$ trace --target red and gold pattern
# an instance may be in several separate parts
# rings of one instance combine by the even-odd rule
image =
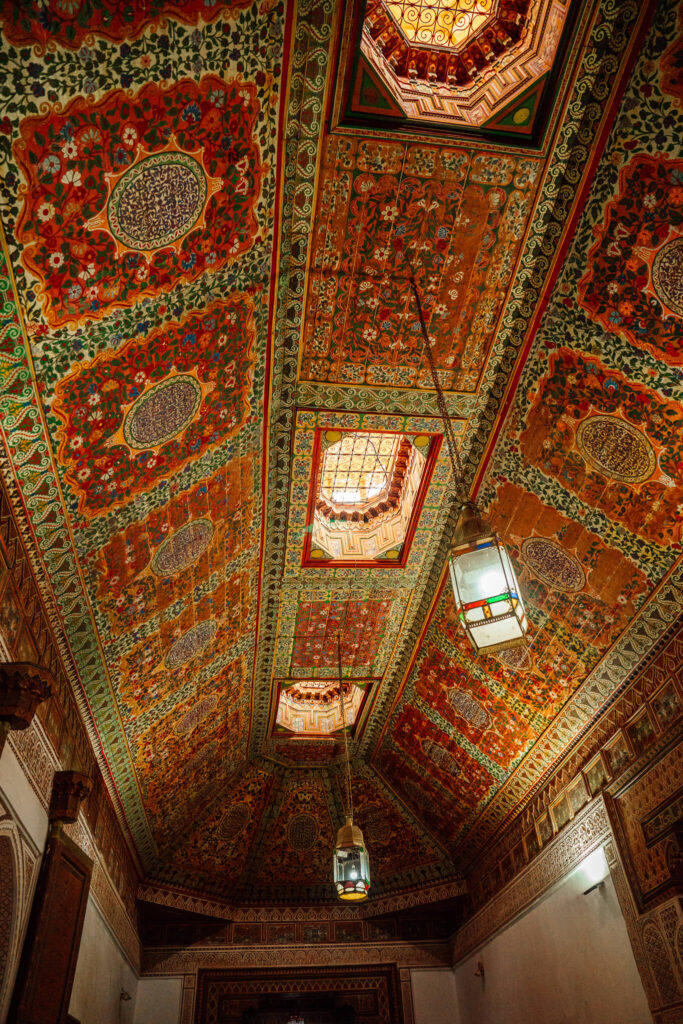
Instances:
[[[436,852],[418,833],[410,823],[405,814],[400,812],[388,799],[372,776],[355,774],[352,780],[354,800],[354,821],[361,827],[371,858],[371,869],[373,886],[390,880],[392,876],[400,875],[412,864],[420,864],[426,867],[437,860]],[[344,796],[340,791],[340,802]]]
[[[277,778],[249,763],[237,776],[231,777],[225,789],[203,814],[200,822],[188,829],[186,816],[182,827],[175,833],[167,832],[162,841],[162,849],[168,857],[171,868],[181,873],[181,880],[186,881],[188,872],[214,890],[217,888],[233,895],[240,874],[249,862],[249,852],[266,807],[272,799],[277,787]]]
[[[132,523],[92,556],[92,564],[100,579],[97,594],[101,609],[108,615],[113,636],[126,632],[155,613],[163,611],[176,601],[189,595],[197,584],[234,559],[256,540],[253,528],[253,458],[243,456],[230,462],[211,478],[172,498],[162,509],[152,512],[146,520]],[[185,557],[176,572],[165,572],[156,563],[160,553],[171,547],[178,549],[178,537]],[[188,560],[195,552],[183,541],[183,535],[194,523],[196,540],[196,557]],[[221,517],[215,518],[215,509],[221,509]],[[200,535],[196,529],[197,523],[204,527]]]
[[[598,359],[564,348],[549,355],[548,372],[530,398],[531,403],[520,439],[521,451],[526,460],[557,480],[590,506],[600,508],[635,534],[651,542],[670,544],[674,527],[676,540],[680,541],[681,509],[683,498],[683,438],[681,434],[680,403],[666,399],[647,383],[655,384],[655,371],[644,382],[636,381],[615,369],[610,369]],[[597,422],[596,416],[612,427],[612,434],[605,439],[603,459],[596,463],[581,440],[581,425]]]
[[[529,711],[538,712],[549,722],[573,690],[572,680],[586,673],[586,664],[573,644],[570,648],[564,629],[548,637],[531,620],[528,635],[528,647],[481,657],[477,664],[491,681],[490,686],[497,684],[505,690],[510,698],[523,703]],[[463,665],[470,665],[471,648],[457,617],[451,593],[445,588],[436,617],[436,625],[456,648]],[[462,670],[454,674],[455,686],[470,695],[468,671]],[[441,652],[434,649],[438,666],[440,659],[449,660]]]
[[[492,760],[507,769],[528,747],[534,738],[534,733],[527,723],[498,697],[483,683],[468,675],[455,660],[427,645],[425,659],[421,662],[415,681],[416,694],[448,724]],[[429,770],[440,776],[446,786],[453,776],[434,761]],[[397,724],[397,743],[400,728]]]
[[[405,283],[409,272],[405,256],[409,253],[423,298],[436,361],[445,387],[469,391],[476,389],[504,299],[506,279],[500,266],[514,263],[535,189],[537,161],[461,150],[383,142],[342,139],[329,142],[320,190],[313,245],[301,378],[340,383],[431,387],[412,295]]]
[[[251,299],[237,295],[226,302],[217,302],[204,313],[190,315],[181,323],[170,322],[143,338],[129,340],[116,353],[106,352],[85,366],[79,366],[58,383],[53,409],[63,422],[59,458],[67,468],[67,478],[79,497],[79,510],[89,517],[124,502],[173,474],[189,461],[235,434],[248,416],[253,334]],[[141,410],[136,420],[130,420],[136,409]],[[144,401],[152,402],[146,411]]]
[[[145,795],[146,806],[154,821],[154,826],[163,829],[163,820],[171,814],[167,793],[169,772],[183,790],[196,802],[207,798],[207,791],[216,780],[230,772],[230,766],[237,750],[244,754],[243,709],[240,704],[248,676],[248,669],[245,657],[240,657],[202,683],[197,683],[186,697],[174,704],[168,714],[155,720],[153,725],[143,733],[135,746],[135,764]],[[181,819],[188,813],[186,807]]]
[[[175,285],[219,268],[251,247],[258,231],[255,212],[263,171],[253,132],[259,111],[255,85],[237,80],[228,82],[206,75],[198,84],[184,79],[166,91],[151,83],[132,96],[121,89],[109,93],[97,102],[81,96],[40,116],[25,118],[14,151],[26,183],[19,188],[24,202],[16,230],[26,268],[39,279],[44,315],[51,326],[102,318],[109,310],[132,305],[144,295],[157,295]],[[116,218],[109,206],[115,185],[121,193],[125,174],[131,178]]]
[[[175,618],[162,621],[157,631],[136,645],[120,661],[117,695],[122,708],[132,716],[136,717],[157,708],[172,695],[178,693],[215,659],[217,650],[226,649],[246,632],[252,619],[255,605],[254,582],[254,564],[235,571],[226,582],[221,582],[214,591],[185,606]],[[170,653],[180,640],[185,645],[175,649],[175,656]]]
[[[294,642],[291,660],[292,669],[309,669],[314,674],[317,670],[334,668],[338,665],[337,635],[341,637],[341,660],[345,670],[352,669],[355,674],[371,672],[384,633],[392,602],[386,599],[361,601],[302,602],[297,609]]]
[[[440,841],[446,844],[454,842],[480,802],[494,789],[495,781],[488,771],[460,747],[451,751],[455,763],[460,770],[461,780],[456,792],[452,784],[449,788],[442,786],[432,774],[421,767],[423,762],[422,741],[435,743],[449,748],[452,741],[425,717],[411,708],[407,708],[401,717],[402,745],[398,752],[384,747],[378,757],[377,767],[393,790]],[[412,740],[407,733],[412,727],[417,730]]]
[[[41,50],[51,43],[75,49],[94,35],[120,42],[137,38],[149,27],[162,28],[169,17],[189,25],[196,25],[200,19],[206,23],[218,18],[225,9],[225,0],[170,0],[131,0],[124,4],[117,0],[48,0],[47,4],[39,0],[2,0],[0,7],[0,20],[4,36],[12,43],[19,46],[37,45]],[[254,0],[230,0],[230,7],[236,9],[248,7]]]
[[[595,643],[599,626],[599,647],[607,648],[634,615],[649,587],[645,574],[635,566],[632,560],[582,525],[541,501],[535,494],[504,480],[497,486],[495,498],[490,507],[489,516],[492,527],[503,535],[524,589],[532,604],[536,603],[549,613],[551,608],[553,621],[561,624],[564,635],[575,643]],[[579,561],[585,573],[587,585],[578,593],[566,593],[544,582],[525,567],[521,550],[523,540],[531,536],[553,538]]]
[[[321,884],[327,882],[330,873],[331,855],[339,823],[332,820],[327,796],[322,778],[312,775],[299,785],[294,781],[286,783],[281,789],[281,799],[278,812],[264,837],[258,862],[253,865],[254,882],[265,889],[281,886],[283,881],[296,886]]]
[[[607,204],[602,225],[593,228],[598,240],[588,254],[588,270],[579,282],[578,299],[581,306],[607,330],[624,335],[633,344],[674,365],[683,364],[683,330],[680,323],[683,309],[683,160],[675,160],[662,156],[636,156],[623,167],[619,176],[619,194]]]

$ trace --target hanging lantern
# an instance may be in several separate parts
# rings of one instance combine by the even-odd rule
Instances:
[[[473,503],[466,503],[462,508],[450,557],[450,573],[458,615],[475,652],[489,653],[522,644],[527,630],[527,618],[514,571],[505,547],[500,539],[484,522]]]
[[[369,857],[364,845],[364,841],[361,829],[353,824],[352,815],[346,815],[346,824],[339,829],[333,857],[334,879],[338,897],[345,901],[361,901],[368,897],[370,885],[370,874]]]
[[[333,873],[337,896],[344,901],[361,901],[367,899],[370,886],[369,858],[360,828],[353,825],[353,812],[352,791],[348,737],[348,728],[343,724],[342,728],[345,756],[345,809],[346,823],[338,831],[333,858]],[[344,692],[341,659],[341,632],[337,633],[338,676],[341,722],[346,723]]]
[[[451,418],[437,370],[423,310],[412,267],[406,256],[410,272],[409,283],[415,299],[423,344],[434,386],[438,408],[442,419],[447,452],[451,465],[455,500],[461,503],[459,520],[449,559],[449,566],[457,611],[474,651],[489,653],[523,644],[527,628],[526,613],[514,572],[506,550],[499,537],[483,521],[473,501],[468,501],[463,470]]]

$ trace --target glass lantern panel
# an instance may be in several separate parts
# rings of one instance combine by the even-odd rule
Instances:
[[[499,543],[499,547],[500,555],[506,576],[509,582],[509,592],[517,599],[518,605],[515,610],[518,617],[524,614],[524,606],[522,597],[513,567],[506,549],[502,543]]]
[[[470,627],[470,636],[472,641],[478,649],[496,647],[503,644],[512,644],[516,641],[523,640],[526,629],[525,623],[521,622],[514,614],[504,618],[496,618],[480,625],[474,625]]]
[[[336,848],[333,860],[335,882],[338,895],[345,899],[362,899],[366,897],[369,889],[369,857],[364,848],[359,846]]]
[[[461,553],[454,552],[450,562],[451,572],[454,577],[454,590],[456,597],[465,606],[507,593],[510,589],[497,544],[491,539],[479,543],[476,547]]]

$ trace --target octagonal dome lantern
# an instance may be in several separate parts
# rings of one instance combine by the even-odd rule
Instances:
[[[449,560],[450,573],[458,615],[475,652],[490,653],[523,644],[528,625],[524,605],[513,568],[504,545],[496,533],[489,528],[472,503],[466,503],[462,510]]]
[[[345,825],[339,828],[333,857],[334,879],[338,898],[347,902],[367,900],[370,886],[370,869],[368,852],[365,847],[361,829],[353,824],[352,816],[347,815]]]

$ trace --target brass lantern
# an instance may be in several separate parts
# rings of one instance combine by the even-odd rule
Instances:
[[[333,874],[337,895],[344,902],[357,902],[367,899],[370,886],[370,873],[369,856],[365,846],[361,829],[353,824],[353,806],[347,723],[346,719],[341,659],[341,633],[337,633],[337,640],[339,696],[345,757],[345,825],[338,830],[333,857]]]
[[[523,644],[527,628],[527,617],[513,568],[503,543],[482,518],[473,503],[463,505],[449,560],[450,573],[458,615],[474,650],[487,653]]]
[[[333,860],[334,879],[338,897],[345,901],[362,901],[368,897],[370,885],[370,871],[369,858],[365,845],[361,829],[353,824],[352,815],[347,815],[345,824],[338,831]]]

